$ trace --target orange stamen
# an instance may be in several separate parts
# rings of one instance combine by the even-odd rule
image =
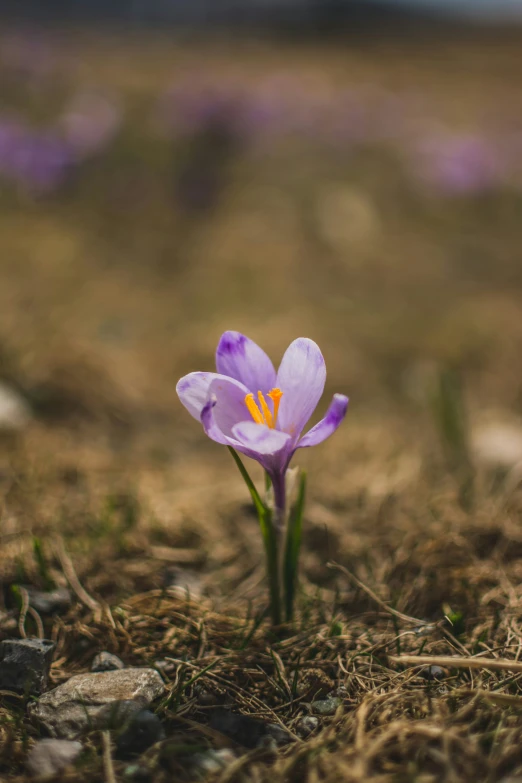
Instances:
[[[272,399],[274,408],[273,415],[273,427],[275,428],[277,421],[278,412],[280,403],[283,393],[279,388],[275,388],[268,392],[267,396]]]
[[[275,428],[276,424],[280,401],[284,393],[279,389],[274,387],[267,395],[273,402],[274,411],[272,413],[269,408],[262,392],[258,390],[259,407],[255,400],[253,393],[248,393],[245,397],[244,401],[251,416],[255,423],[266,425],[270,428]]]
[[[273,418],[270,410],[261,391],[258,391],[258,397],[264,419],[269,428],[274,428]]]
[[[255,423],[260,424],[265,424],[262,414],[257,404],[254,399],[254,394],[250,393],[245,396],[244,401]]]

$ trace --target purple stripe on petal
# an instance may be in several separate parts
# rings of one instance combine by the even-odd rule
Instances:
[[[216,353],[216,366],[218,373],[229,376],[243,383],[249,391],[255,393],[260,390],[265,394],[275,386],[276,374],[272,362],[264,351],[254,342],[244,335],[234,331],[227,331],[222,336],[219,342]]]
[[[271,455],[281,451],[290,442],[290,436],[287,434],[260,424],[246,421],[235,425],[233,428],[233,435],[239,442],[251,451],[261,456],[266,455]]]
[[[317,445],[325,440],[332,435],[342,422],[346,414],[348,403],[348,398],[340,394],[335,394],[324,418],[319,422],[307,433],[302,437],[297,446],[299,448],[303,448]]]
[[[326,371],[324,359],[318,345],[313,341],[307,338],[297,338],[289,347],[284,355],[277,374],[276,386],[282,390],[283,394],[280,405],[277,424],[278,429],[291,434],[295,442],[315,409],[323,393],[326,377]]]
[[[201,420],[204,430],[208,437],[217,442],[224,445],[232,445],[227,437],[221,432],[220,428],[216,424],[213,411],[216,404],[216,398],[211,398],[204,406],[201,415]]]

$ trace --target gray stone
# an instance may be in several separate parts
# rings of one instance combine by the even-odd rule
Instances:
[[[266,725],[266,729],[267,735],[274,739],[277,745],[279,746],[287,744],[291,742],[292,738],[291,734],[278,724],[271,723]]]
[[[256,748],[272,752],[277,752],[278,744],[274,738],[268,734],[266,734],[259,738]]]
[[[26,762],[26,768],[29,774],[42,780],[46,780],[54,777],[66,767],[74,762],[82,750],[81,742],[55,739],[43,739],[37,741],[29,753]]]
[[[318,717],[312,716],[304,716],[297,722],[296,729],[296,733],[302,738],[306,738],[318,728],[320,722]]]
[[[26,400],[16,391],[11,387],[0,381],[0,430],[9,431],[14,431],[23,430],[30,422],[32,415],[31,410]]]
[[[445,670],[439,666],[435,665],[431,665],[423,668],[419,673],[421,677],[427,680],[442,680],[446,675]]]
[[[40,591],[27,586],[25,588],[28,594],[30,606],[38,612],[42,614],[51,614],[55,612],[63,611],[69,608],[72,602],[72,595],[69,589],[63,587],[50,591]]]
[[[228,710],[222,708],[218,708],[212,712],[209,724],[211,728],[220,732],[244,747],[251,749],[259,747],[262,739],[267,736],[267,724],[259,719],[246,715],[233,713]]]
[[[102,729],[108,729],[116,731],[121,731],[133,720],[136,715],[142,711],[143,707],[141,701],[127,700],[116,700],[101,706],[96,716],[96,727]]]
[[[236,756],[231,749],[225,748],[218,750],[211,750],[201,753],[194,754],[191,758],[191,765],[195,770],[207,774],[216,773],[222,771],[236,760]]]
[[[114,671],[76,675],[58,687],[42,696],[37,703],[29,706],[29,713],[33,719],[46,729],[49,734],[54,737],[73,739],[89,730],[106,728],[116,712],[120,718],[119,711],[122,702],[134,702],[140,709],[144,709],[165,692],[165,686],[159,674],[155,670],[146,668],[130,668]],[[124,718],[120,721],[120,725],[130,718],[128,706],[126,704]]]
[[[163,676],[167,677],[175,672],[176,666],[172,662],[164,660],[158,660],[153,663],[155,667]]]
[[[203,706],[215,706],[218,702],[218,698],[216,694],[210,691],[203,686],[198,683],[196,683],[194,687],[194,694],[199,704]]]
[[[98,653],[93,660],[91,667],[91,672],[96,673],[124,669],[125,665],[121,659],[117,656],[103,650],[102,652]]]
[[[126,780],[131,780],[137,783],[151,783],[151,779],[152,779],[150,770],[146,767],[139,764],[131,764],[124,769],[123,776]]]
[[[9,639],[0,643],[0,690],[7,690],[26,695],[41,695],[47,688],[51,662],[56,643],[49,640],[31,639]]]
[[[342,700],[337,697],[332,697],[323,700],[319,700],[312,702],[312,707],[313,711],[321,715],[326,716],[333,715],[342,704]]]
[[[116,741],[116,745],[119,757],[124,758],[128,758],[142,753],[150,747],[165,738],[165,732],[161,721],[157,715],[148,710],[142,710],[134,715],[124,730],[121,732]]]

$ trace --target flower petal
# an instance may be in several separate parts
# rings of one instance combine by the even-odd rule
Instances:
[[[224,434],[218,425],[214,414],[217,406],[217,400],[213,394],[204,407],[201,416],[201,421],[206,435],[216,442],[233,448],[248,457],[260,462],[266,470],[269,466],[264,454],[255,449],[250,448],[246,445],[235,438]],[[257,425],[252,422],[244,422],[243,424],[259,427],[261,425]]]
[[[318,444],[322,442],[332,435],[344,419],[347,410],[348,400],[346,396],[339,394],[335,394],[324,418],[319,422],[303,436],[297,445],[298,448],[310,447]]]
[[[243,383],[249,391],[255,393],[260,390],[265,394],[275,386],[276,374],[272,362],[265,352],[254,342],[247,337],[235,331],[227,331],[221,336],[216,352],[216,366],[218,373],[226,375]]]
[[[288,434],[254,422],[244,421],[234,426],[232,431],[235,438],[245,447],[251,452],[260,455],[269,455],[274,454],[282,450],[289,442],[291,438]]]
[[[204,430],[208,437],[217,442],[224,445],[233,445],[230,441],[230,439],[223,434],[216,423],[214,415],[214,409],[216,405],[216,398],[212,398],[207,401],[201,413],[201,420]]]
[[[184,406],[195,419],[200,420],[201,415],[203,408],[207,402],[210,385],[214,379],[218,377],[217,373],[209,372],[193,372],[179,379],[176,390],[180,400]]]
[[[216,404],[214,408],[214,417],[217,425],[226,437],[232,437],[232,427],[240,422],[251,421],[251,416],[245,403],[245,397],[249,391],[243,384],[236,380],[222,375],[217,375],[210,384],[208,392],[209,396],[216,400]]]
[[[235,399],[243,401],[242,410],[238,414],[233,423],[249,418],[250,414],[244,404],[244,399],[249,390],[237,381],[226,376],[210,372],[193,372],[180,379],[177,384],[176,390],[182,403],[193,417],[200,420],[202,411],[212,391],[218,396],[218,400],[221,400],[221,391],[226,392],[227,397],[231,396]]]
[[[280,404],[277,424],[278,428],[291,434],[295,441],[315,409],[323,393],[326,377],[326,369],[324,359],[318,345],[313,341],[307,338],[297,338],[288,348],[283,357],[277,375],[276,386],[282,390],[283,394]]]

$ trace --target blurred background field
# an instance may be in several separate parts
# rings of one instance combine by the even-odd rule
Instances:
[[[0,33],[0,395],[1,578],[4,585],[38,579],[31,535],[39,535],[53,559],[53,536],[60,533],[88,589],[108,602],[164,584],[164,569],[174,562],[201,571],[207,593],[237,608],[259,592],[261,549],[243,486],[226,451],[210,442],[178,402],[174,387],[181,374],[214,367],[213,352],[223,330],[246,332],[277,361],[291,340],[308,335],[321,345],[328,368],[327,391],[350,395],[348,419],[329,443],[298,457],[310,470],[310,501],[306,525],[303,577],[307,586],[334,584],[324,563],[333,556],[399,602],[400,610],[437,620],[448,601],[475,607],[467,591],[475,581],[494,579],[475,565],[498,547],[519,553],[519,501],[499,521],[495,480],[522,460],[522,219],[522,29],[420,24],[324,37],[223,31],[188,33],[112,26],[7,25]],[[442,367],[461,374],[480,488],[476,512],[471,517],[457,504],[458,483],[447,469],[429,398]],[[83,670],[86,661],[60,636],[68,674]],[[502,562],[510,579],[520,582],[518,553]],[[441,579],[431,583],[422,568],[426,562]]]
[[[351,395],[350,418],[333,443],[304,458],[322,462],[345,442],[350,451],[359,426],[389,430],[388,417],[393,417],[405,446],[423,414],[421,387],[433,362],[449,363],[463,370],[472,407],[501,407],[520,414],[520,256],[522,188],[522,96],[520,90],[519,33],[483,30],[473,35],[363,36],[359,39],[312,41],[220,36],[184,41],[173,34],[12,28],[1,38],[0,199],[2,376],[28,399],[37,416],[30,429],[43,452],[55,438],[72,441],[76,461],[83,447],[103,451],[117,474],[123,461],[163,457],[159,471],[164,478],[208,458],[214,472],[229,457],[207,442],[176,401],[175,382],[186,371],[212,368],[216,339],[227,328],[242,330],[264,345],[276,361],[293,337],[309,334],[325,349],[329,388]],[[355,466],[335,463],[349,477]],[[61,460],[64,451],[50,446],[54,459]]]

